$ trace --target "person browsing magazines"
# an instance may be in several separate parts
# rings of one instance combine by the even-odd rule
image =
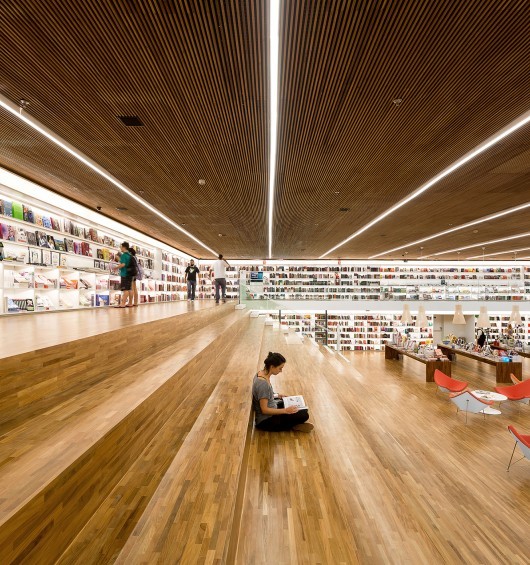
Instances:
[[[252,390],[252,400],[255,413],[255,424],[258,429],[266,431],[283,431],[292,430],[308,432],[315,426],[307,421],[309,417],[308,409],[299,409],[295,406],[284,408],[281,401],[282,395],[279,395],[280,403],[274,399],[274,393],[270,377],[280,375],[287,360],[279,353],[270,352],[264,362],[264,368],[254,376]]]

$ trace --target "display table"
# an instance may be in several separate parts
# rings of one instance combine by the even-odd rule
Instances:
[[[507,400],[507,396],[491,391],[478,390],[474,390],[473,393],[476,396],[481,399],[500,403]],[[490,406],[489,406],[482,411],[482,413],[490,415],[500,415],[501,411]]]
[[[426,382],[434,382],[434,373],[437,368],[448,376],[451,376],[451,361],[448,359],[428,359],[420,356],[412,351],[401,348],[393,344],[387,343],[385,345],[385,359],[390,359],[399,360],[401,354],[421,362],[426,365]]]
[[[507,348],[507,347],[503,345],[499,346],[489,344],[492,349],[496,349],[502,351],[508,351],[508,350],[512,351],[516,351],[519,356],[523,357],[530,358],[530,353],[517,350],[513,348]]]
[[[496,358],[486,357],[478,353],[468,351],[458,348],[454,348],[442,344],[438,344],[438,348],[454,362],[456,355],[461,355],[480,362],[495,366],[496,370],[496,383],[511,383],[510,374],[513,373],[518,379],[522,379],[522,362],[513,362],[515,361],[506,362]]]

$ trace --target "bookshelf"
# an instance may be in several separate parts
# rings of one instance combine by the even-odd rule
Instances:
[[[384,314],[366,314],[342,311],[335,313],[328,312],[327,317],[328,339],[328,346],[335,349],[358,351],[380,351],[384,349],[384,345],[387,340],[392,340],[396,333],[404,334],[421,344],[433,344],[433,321],[432,316],[427,316],[428,328],[419,328],[416,324],[416,317],[412,317],[413,321],[411,324],[401,324],[400,316]],[[325,334],[326,314],[321,312],[284,312],[282,316],[282,323],[294,330],[310,337],[320,343],[325,343]],[[279,312],[269,310],[268,315],[275,321],[279,321]]]
[[[105,307],[116,303],[119,295],[120,279],[117,271],[113,269],[121,241],[126,240],[134,247],[138,262],[143,266],[145,279],[139,282],[139,304],[185,299],[184,264],[190,257],[146,244],[112,230],[89,224],[81,218],[67,213],[30,198],[26,202],[25,197],[5,187],[0,187],[0,251],[3,259],[0,263],[0,314],[7,314]]]

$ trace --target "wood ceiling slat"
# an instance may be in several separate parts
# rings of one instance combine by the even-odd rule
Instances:
[[[278,165],[277,254],[284,257],[301,248],[307,257],[317,257],[396,202],[498,130],[530,108],[529,6],[521,1],[502,5],[490,2],[442,3],[418,2],[311,2],[301,0],[282,4],[282,100]],[[333,256],[366,257],[374,252],[369,230],[362,247],[356,244],[339,249]],[[394,245],[408,238],[408,227],[414,215],[409,211],[408,222],[393,231]],[[474,173],[486,182],[487,165]],[[403,106],[395,108],[391,99],[404,98]],[[351,213],[339,215],[338,207],[351,207]],[[334,19],[339,5],[343,8],[338,21]],[[480,195],[469,193],[467,197],[472,201]],[[325,91],[320,79],[326,76]]]
[[[8,64],[5,80],[1,81],[0,92],[13,100],[24,97],[30,101],[30,113],[99,163],[135,191],[144,190],[144,197],[208,244],[230,256],[266,253],[267,106],[266,101],[266,31],[264,18],[251,18],[248,13],[263,14],[266,8],[265,0],[251,0],[243,2],[187,1],[148,2],[138,0],[53,2],[32,0],[9,4],[0,15],[0,33],[7,38],[0,46],[0,54]],[[14,166],[15,170],[40,170],[34,177],[46,178],[36,161],[56,154],[51,146],[39,157],[25,156],[26,163]],[[138,114],[146,127],[126,131],[116,118],[117,114]],[[167,225],[164,236],[165,240],[190,252],[189,241]],[[72,163],[71,168],[82,176],[84,172]],[[198,185],[199,177],[208,180],[205,186]],[[220,241],[217,233],[226,233],[228,237]],[[55,162],[49,158],[49,166],[52,170]]]
[[[265,256],[267,247],[268,127],[268,0],[114,0],[19,0],[2,3],[0,14],[0,93],[15,101],[23,97],[31,102],[28,112],[96,161],[121,181],[214,248],[232,257]],[[315,258],[395,203],[530,107],[530,6],[526,0],[450,2],[355,0],[282,0],[281,7],[277,179],[274,239],[275,256]],[[450,178],[340,250],[334,256],[364,257],[444,229],[449,215],[454,225],[525,200],[527,129]],[[197,246],[124,197],[113,188],[21,124],[0,112],[0,164],[86,204],[105,197],[111,215],[189,252],[197,253]],[[456,247],[450,242],[482,237],[482,227],[478,234],[457,234],[432,244],[432,250]],[[115,116],[137,113],[146,127],[125,129]],[[463,191],[474,207],[457,205]],[[118,204],[130,208],[126,216],[113,211]],[[391,244],[378,236],[392,233]],[[404,98],[399,108],[392,103],[393,98]],[[339,215],[339,206],[352,209]],[[509,229],[524,223],[518,218]],[[483,231],[496,230],[494,223]]]

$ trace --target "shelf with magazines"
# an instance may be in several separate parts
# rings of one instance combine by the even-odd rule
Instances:
[[[137,253],[137,261],[143,268],[147,285],[139,300],[143,303],[180,299],[183,293],[182,262],[189,257],[176,251],[171,253],[168,246],[107,218],[56,195],[51,195],[44,202],[35,196],[37,188],[29,195],[4,185],[0,185],[0,314],[17,314],[103,307],[115,304],[120,292],[120,279],[115,269],[118,261],[117,252],[122,241],[128,241]],[[168,269],[164,268],[163,253],[168,256]],[[43,193],[48,194],[45,188],[38,187]],[[57,203],[62,203],[65,208],[58,208]],[[150,288],[151,281],[155,286],[155,291]]]

